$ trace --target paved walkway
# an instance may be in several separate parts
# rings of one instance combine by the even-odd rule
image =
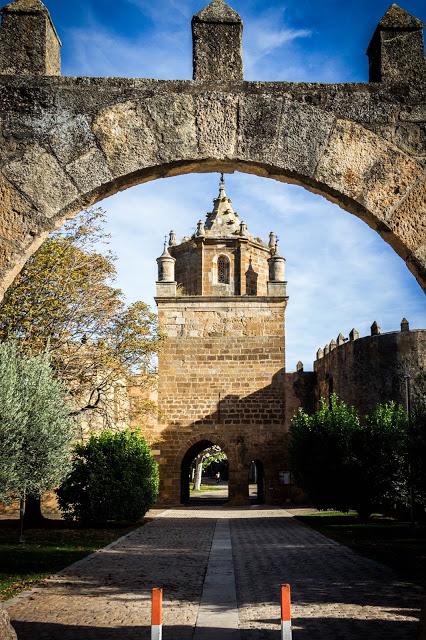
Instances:
[[[294,640],[416,640],[420,590],[412,585],[399,583],[391,572],[380,565],[361,557],[295,521],[288,512],[278,509],[201,507],[189,509],[175,509],[161,513],[154,521],[100,552],[76,564],[28,596],[18,598],[7,605],[20,640],[148,640],[150,613],[149,590],[151,586],[163,586],[165,591],[164,640],[193,640],[195,628],[197,640],[211,640],[212,613],[219,613],[215,640],[225,640],[230,620],[240,619],[240,640],[279,640],[279,586],[281,582],[291,582],[293,590]],[[235,577],[238,612],[232,590],[233,572]],[[214,581],[215,569],[221,573]]]

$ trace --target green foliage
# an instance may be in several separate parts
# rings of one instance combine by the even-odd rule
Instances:
[[[13,339],[17,341],[21,350],[30,355],[42,354],[48,346],[51,356],[51,366],[66,386],[75,414],[91,411],[102,414],[106,423],[113,422],[117,408],[114,399],[115,390],[129,382],[135,386],[150,386],[154,380],[153,356],[157,353],[160,342],[156,317],[147,305],[140,301],[127,305],[121,290],[113,286],[116,275],[115,256],[104,246],[108,244],[108,235],[104,232],[105,212],[98,208],[83,212],[73,220],[67,222],[63,229],[51,235],[28,261],[7,292],[0,306],[0,340]]]
[[[363,519],[376,510],[391,510],[397,502],[406,504],[408,499],[406,457],[407,433],[407,416],[403,409],[392,402],[378,406],[361,421],[354,408],[348,406],[334,395],[329,406],[323,399],[319,410],[311,416],[300,410],[292,421],[290,451],[291,463],[297,484],[307,493],[315,506],[320,509],[332,508],[346,512],[351,508],[355,508]]]
[[[426,516],[426,395],[417,399],[413,409],[409,432],[407,464],[409,468],[414,497],[418,513],[423,520]]]
[[[71,472],[57,491],[60,508],[66,518],[85,524],[101,525],[112,522],[134,522],[140,519],[154,503],[158,494],[158,467],[144,438],[136,431],[125,430],[117,433],[105,431],[97,435],[92,435],[86,444],[79,444],[75,449]]]
[[[70,417],[63,386],[55,377],[49,365],[48,355],[32,356],[23,356],[14,342],[8,341],[0,344],[0,499],[6,502],[29,495],[37,496],[61,482],[68,470],[72,443],[75,427],[74,422]]]
[[[226,454],[221,450],[219,446],[215,445],[210,448],[206,450],[204,450],[200,456],[202,459],[202,465],[203,471],[207,469],[214,463],[222,462],[227,459]]]
[[[348,406],[333,395],[329,406],[326,400],[322,399],[320,409],[311,416],[301,409],[292,420],[291,429],[290,452],[292,469],[297,483],[309,496],[315,506],[321,509],[334,508],[347,512],[351,506],[351,475],[354,465],[354,460],[352,448],[352,437],[355,430],[359,429],[359,419],[354,409]]]
[[[404,506],[408,504],[407,470],[406,463],[407,428],[408,424],[407,415],[404,409],[393,402],[389,402],[385,404],[378,404],[363,420],[360,429],[353,433],[353,449],[356,462],[353,479],[352,505],[363,518],[367,517],[374,512],[391,512],[396,505]]]

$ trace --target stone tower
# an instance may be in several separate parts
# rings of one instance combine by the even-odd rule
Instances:
[[[159,399],[160,419],[163,424],[160,466],[164,455],[166,460],[162,473],[161,501],[176,502],[179,498],[175,493],[180,479],[183,501],[187,497],[185,456],[197,455],[207,443],[219,444],[228,456],[230,471],[230,499],[235,503],[248,501],[248,472],[252,461],[259,461],[264,471],[265,499],[273,501],[279,474],[276,465],[283,465],[282,453],[279,462],[273,460],[280,440],[282,448],[284,417],[285,314],[287,302],[284,258],[279,255],[276,235],[271,232],[268,244],[252,235],[233,207],[225,189],[225,182],[222,174],[218,195],[214,200],[213,210],[197,224],[194,234],[177,243],[175,231],[170,232],[168,243],[158,261],[157,301],[160,326],[167,339],[159,357]]]

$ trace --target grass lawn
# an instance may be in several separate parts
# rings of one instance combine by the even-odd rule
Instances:
[[[95,529],[70,528],[63,521],[49,520],[45,529],[28,529],[25,533],[26,543],[20,545],[17,541],[19,537],[19,522],[12,520],[0,520],[0,601],[10,598],[42,581],[43,579],[124,535],[139,525],[119,528]]]
[[[401,579],[415,582],[426,587],[426,525],[413,525],[408,522],[401,522],[378,515],[372,517],[370,521],[366,523],[361,522],[355,513],[324,512],[311,515],[298,516],[299,520],[327,536],[352,548],[358,552],[392,567]]]
[[[222,490],[227,488],[227,486],[223,485],[201,485],[200,491],[196,491],[191,488],[190,493],[191,495],[195,495],[208,491],[215,491]]]

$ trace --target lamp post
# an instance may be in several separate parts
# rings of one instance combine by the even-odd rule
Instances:
[[[406,410],[408,418],[408,435],[410,440],[411,438],[411,375],[406,371],[404,375],[405,387],[405,392]],[[412,477],[411,452],[409,446],[408,474],[409,476],[409,494],[410,516],[411,523],[414,523],[415,520],[414,515],[414,497]]]

